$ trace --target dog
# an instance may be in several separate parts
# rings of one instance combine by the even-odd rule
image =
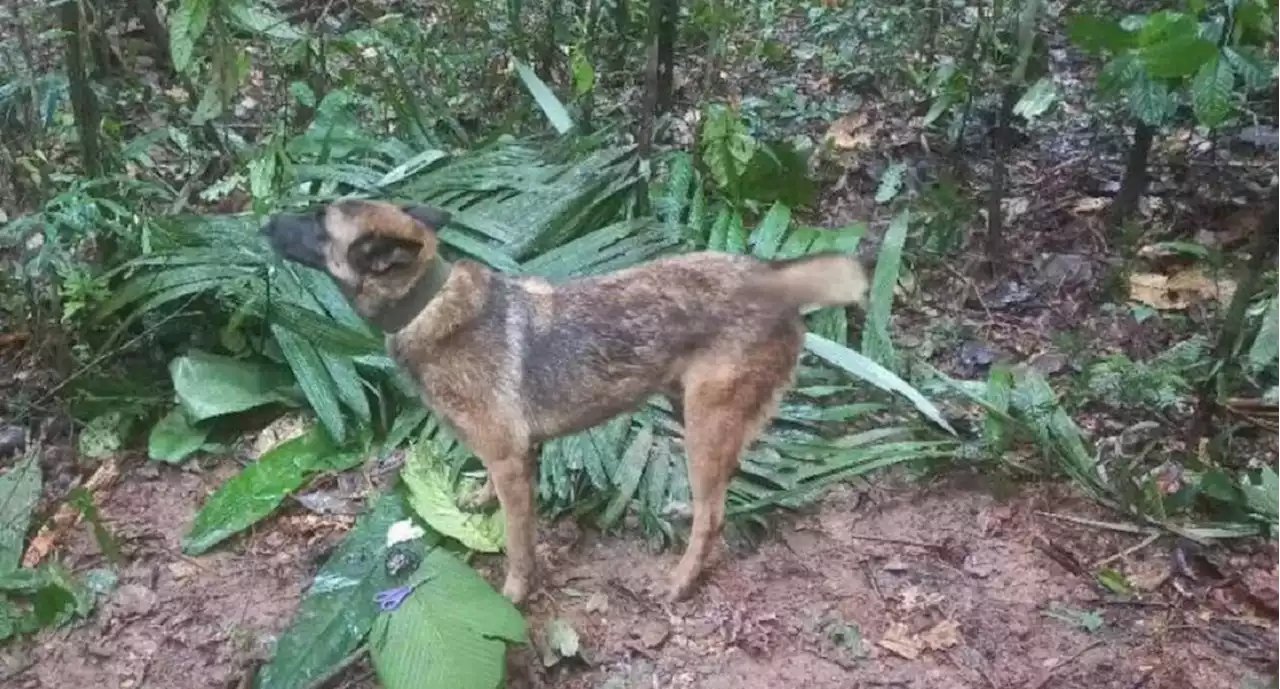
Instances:
[[[542,442],[592,428],[661,394],[669,398],[683,426],[692,499],[692,524],[688,546],[670,577],[665,597],[674,602],[692,593],[723,528],[727,488],[742,454],[774,414],[780,397],[792,384],[804,337],[803,308],[862,304],[868,287],[864,268],[855,256],[833,253],[768,262],[744,255],[702,252],[666,257],[614,272],[553,284],[538,277],[503,274],[472,260],[447,261],[440,256],[437,232],[451,221],[451,213],[434,207],[343,199],[309,214],[279,214],[261,228],[273,250],[284,259],[327,272],[359,315],[385,332],[389,356],[420,384],[424,404],[446,422],[484,465],[489,479],[471,505],[497,500],[505,512],[507,561],[503,595],[519,606],[534,584],[536,523],[535,486],[536,453]]]

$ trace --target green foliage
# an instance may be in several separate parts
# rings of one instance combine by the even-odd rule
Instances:
[[[17,570],[21,562],[26,534],[30,524],[31,514],[40,496],[42,484],[42,476],[38,454],[31,453],[12,465],[6,473],[0,476],[0,575]]]
[[[1239,99],[1237,86],[1247,92],[1261,89],[1275,80],[1274,62],[1263,59],[1256,41],[1267,32],[1273,33],[1274,17],[1271,5],[1257,0],[1228,0],[1212,7],[1202,3],[1195,12],[1164,10],[1145,15],[1131,15],[1119,20],[1077,15],[1070,21],[1070,36],[1075,43],[1089,53],[1108,59],[1099,76],[1099,92],[1111,96],[1123,94],[1133,116],[1151,126],[1160,126],[1172,119],[1181,98],[1188,100],[1199,123],[1210,127],[1222,125],[1236,111]]]
[[[493,553],[503,550],[505,523],[501,509],[489,515],[484,515],[464,512],[458,505],[458,494],[454,489],[450,466],[437,450],[445,443],[433,438],[424,438],[406,452],[406,463],[400,475],[407,489],[407,502],[422,520],[433,529],[443,535],[454,539],[471,550]]]
[[[364,458],[363,453],[337,446],[321,427],[313,427],[302,435],[279,445],[265,453],[254,463],[222,485],[202,506],[182,543],[183,551],[190,555],[202,554],[221,542],[256,523],[273,512],[285,498],[299,488],[314,475],[325,471],[341,472],[357,466]]]
[[[1167,411],[1187,402],[1198,373],[1207,373],[1210,363],[1207,359],[1208,346],[1204,339],[1197,337],[1179,343],[1148,362],[1135,362],[1122,354],[1112,355],[1090,365],[1083,376],[1083,385],[1088,394],[1116,408],[1135,408]]]
[[[505,685],[506,645],[529,643],[524,621],[518,610],[505,598],[491,588],[477,572],[441,548],[433,548],[426,554],[419,568],[405,584],[414,590],[398,609],[375,619],[369,638],[370,654],[381,684],[389,689],[495,689]]]

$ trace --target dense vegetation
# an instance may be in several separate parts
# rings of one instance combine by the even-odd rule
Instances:
[[[258,679],[261,687],[306,687],[366,647],[385,686],[489,687],[499,684],[505,645],[527,640],[519,615],[463,562],[468,553],[501,550],[501,522],[454,506],[479,476],[479,465],[417,401],[413,387],[324,276],[273,258],[256,232],[267,214],[351,196],[427,201],[455,213],[442,238],[448,251],[508,271],[562,278],[616,269],[668,253],[707,249],[786,258],[824,250],[859,251],[876,266],[868,309],[815,311],[797,386],[730,489],[731,539],[752,542],[777,508],[798,508],[832,484],[898,464],[912,475],[979,468],[1019,481],[1064,477],[1127,523],[1200,541],[1277,536],[1276,3],[1263,0],[1156,3],[928,0],[894,3],[692,0],[413,3],[226,0],[11,3],[0,42],[0,371],[13,378],[0,391],[0,641],[89,614],[110,570],[73,575],[53,561],[22,564],[31,535],[59,505],[82,514],[110,554],[112,531],[97,519],[91,489],[60,479],[39,450],[44,443],[75,443],[79,477],[138,447],[156,463],[185,464],[242,452],[242,436],[276,419],[306,419],[300,432],[256,457],[204,503],[182,547],[196,557],[266,518],[317,475],[404,461],[321,571],[359,584],[312,591]],[[542,512],[613,528],[632,523],[657,547],[680,542],[688,497],[678,425],[659,400],[637,413],[544,447],[538,480]],[[390,548],[417,565],[402,576],[383,567],[390,525],[410,519],[424,532]],[[414,591],[394,614],[378,614],[372,594],[405,585]]]

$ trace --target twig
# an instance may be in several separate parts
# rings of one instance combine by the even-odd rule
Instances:
[[[1161,532],[1156,532],[1145,538],[1137,544],[1109,556],[1101,559],[1089,565],[1091,569],[1104,566],[1133,554],[1152,544],[1163,535]]]
[[[1048,512],[1036,511],[1038,515],[1078,525],[1104,529],[1118,532],[1145,535],[1149,535],[1160,531],[1130,524],[1113,522],[1106,522],[1079,517]]]
[[[1103,641],[1096,641],[1087,645],[1072,655],[1045,672],[1039,680],[1033,684],[1028,685],[1028,689],[1042,689],[1052,678],[1057,671],[1077,660],[1087,652],[1103,645]]]
[[[943,550],[941,545],[903,539],[899,539],[866,535],[853,534],[848,537],[859,540],[915,547],[938,551]]]

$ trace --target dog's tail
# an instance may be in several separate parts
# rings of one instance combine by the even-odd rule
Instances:
[[[753,277],[749,284],[750,289],[771,297],[796,308],[838,306],[863,303],[868,289],[866,273],[860,261],[853,255],[834,253],[824,253],[796,259],[766,262],[764,270]]]

